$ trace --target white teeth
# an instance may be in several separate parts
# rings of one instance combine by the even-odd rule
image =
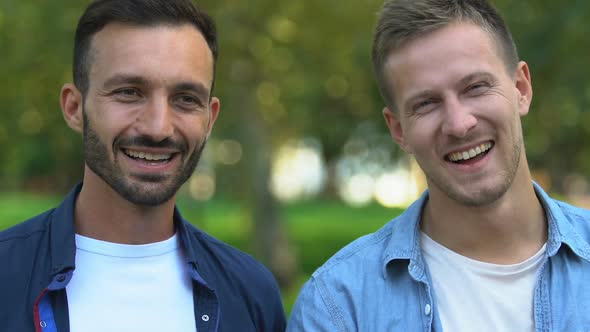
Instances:
[[[171,155],[172,154],[155,154],[130,150],[125,150],[125,153],[130,156],[135,158],[139,158],[149,160],[158,161],[170,159]]]
[[[492,143],[488,142],[486,142],[474,148],[472,148],[468,150],[459,152],[455,152],[448,155],[448,159],[454,162],[462,160],[467,160],[477,156],[487,151],[492,147]]]

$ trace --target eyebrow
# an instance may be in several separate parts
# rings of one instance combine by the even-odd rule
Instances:
[[[103,87],[106,88],[122,84],[129,84],[146,86],[150,85],[147,79],[140,76],[123,74],[118,74],[108,79],[104,82]]]
[[[149,87],[153,85],[150,81],[145,78],[141,76],[135,75],[122,74],[118,74],[106,80],[103,85],[103,88],[107,89],[111,87],[124,84],[128,84],[137,85],[145,87]],[[206,86],[199,82],[190,82],[182,82],[175,84],[168,88],[171,91],[177,92],[182,91],[192,91],[205,101],[209,96],[209,90]]]

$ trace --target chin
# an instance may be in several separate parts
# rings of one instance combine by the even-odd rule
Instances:
[[[452,199],[458,202],[463,205],[470,207],[480,207],[489,205],[494,203],[504,196],[507,191],[507,186],[498,185],[492,187],[474,188],[461,193],[456,192],[449,195]]]

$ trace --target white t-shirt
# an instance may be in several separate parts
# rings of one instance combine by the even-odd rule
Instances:
[[[436,306],[443,330],[457,332],[463,331],[494,332],[510,331],[521,332],[534,331],[533,305],[533,293],[538,272],[542,264],[546,247],[545,245],[533,256],[521,263],[509,265],[498,265],[474,260],[456,253],[436,242],[422,232],[421,237],[421,245],[425,260],[432,280]]]
[[[70,331],[75,332],[159,331],[196,331],[192,286],[192,281],[188,273],[188,268],[181,249],[177,234],[165,241],[142,245],[129,245],[112,243],[76,235],[76,267],[72,279],[66,288],[68,303]]]

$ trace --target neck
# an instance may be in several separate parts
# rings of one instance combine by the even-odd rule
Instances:
[[[161,241],[170,238],[174,233],[173,216],[175,201],[174,197],[160,206],[138,206],[124,199],[96,174],[86,167],[84,177],[83,185],[76,202],[75,213],[75,228],[77,234],[105,241],[128,244],[143,244]]]
[[[504,195],[494,202],[488,205],[475,207],[462,205],[437,190],[431,190],[429,199],[425,206],[421,224],[422,230],[430,237],[444,246],[464,256],[481,261],[499,264],[512,264],[522,262],[535,254],[547,240],[547,225],[544,211],[535,193],[528,167],[521,168],[510,187]]]

